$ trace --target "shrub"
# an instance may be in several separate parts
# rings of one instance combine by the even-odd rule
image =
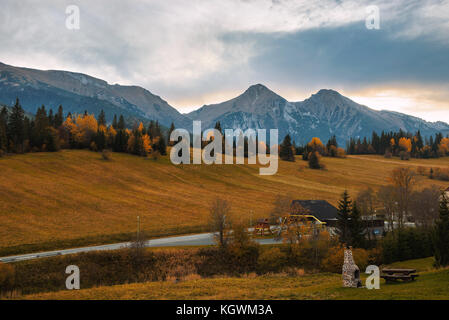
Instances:
[[[13,266],[9,264],[4,264],[0,262],[0,294],[8,292],[13,290],[14,289],[15,281],[15,270]]]
[[[346,158],[346,153],[344,149],[342,148],[338,148],[337,151],[337,157],[340,158]]]
[[[155,161],[159,160],[160,156],[161,156],[160,152],[157,150],[153,151],[151,154],[151,158]]]
[[[418,174],[422,176],[425,176],[427,173],[426,174],[427,170],[426,168],[422,166],[418,166],[417,171]]]
[[[392,153],[390,151],[386,151],[384,155],[385,158],[392,158]]]
[[[432,256],[433,254],[432,238],[431,231],[425,229],[415,228],[404,228],[406,229],[396,230],[394,233],[390,232],[382,239],[382,256],[383,262],[387,264],[398,261],[423,258]]]
[[[89,148],[90,148],[90,150],[94,151],[98,151],[98,149],[96,143],[93,141],[92,141]]]
[[[403,160],[410,160],[410,153],[405,151],[401,151],[400,154],[400,159]]]
[[[309,158],[309,168],[314,169],[321,169],[325,167],[321,164],[321,158],[320,154],[316,151],[312,152],[311,153],[308,158]]]
[[[104,149],[102,152],[102,159],[107,161],[110,160],[111,160],[111,152],[108,150]]]
[[[265,250],[260,254],[257,263],[257,269],[259,273],[277,272],[281,270],[285,265],[287,261],[287,257],[285,253],[281,252],[280,248],[270,248],[272,249]]]
[[[440,180],[445,181],[449,181],[449,169],[439,169],[438,171],[437,169],[434,175],[434,178]]]
[[[344,261],[344,248],[340,246],[340,247],[331,248],[327,257],[324,258],[321,265],[321,269],[327,272],[340,273],[342,272],[342,268]],[[362,273],[370,263],[370,256],[368,251],[364,249],[358,248],[354,248],[356,249],[352,249],[354,261],[359,268]]]

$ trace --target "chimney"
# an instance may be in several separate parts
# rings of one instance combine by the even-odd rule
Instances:
[[[342,270],[343,287],[357,288],[362,286],[360,278],[360,270],[353,260],[352,247],[345,247],[344,252],[344,262]]]

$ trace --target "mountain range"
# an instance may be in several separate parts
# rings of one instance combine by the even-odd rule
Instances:
[[[103,80],[79,73],[52,70],[46,71],[9,66],[0,62],[0,103],[12,105],[18,96],[25,111],[33,113],[42,105],[56,110],[59,105],[63,105],[65,112],[80,113],[86,111],[98,115],[102,108],[110,122],[114,114],[123,114],[128,121],[142,121],[157,120],[164,126],[169,126],[173,122],[177,128],[191,129],[193,120],[201,120],[203,129],[213,127],[218,120],[222,128],[239,129],[278,128],[280,140],[288,133],[296,143],[303,144],[315,136],[325,141],[333,135],[337,136],[337,141],[343,145],[351,137],[368,137],[374,132],[403,130],[409,132],[420,130],[425,137],[442,131],[443,135],[449,133],[449,124],[442,122],[430,122],[406,114],[384,110],[378,111],[359,104],[333,90],[322,89],[304,101],[290,102],[261,84],[253,85],[236,98],[217,104],[207,105],[187,114],[182,114],[160,97],[143,88],[136,86],[111,85]]]

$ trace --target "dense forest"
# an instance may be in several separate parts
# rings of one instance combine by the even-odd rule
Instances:
[[[117,152],[125,152],[143,156],[150,154],[159,155],[166,155],[166,140],[158,122],[150,121],[148,128],[144,127],[142,123],[136,123],[132,129],[128,128],[122,115],[115,115],[111,125],[107,125],[105,112],[101,111],[97,118],[92,114],[73,115],[69,113],[65,117],[61,105],[55,114],[51,108],[47,113],[45,106],[39,107],[33,119],[25,115],[18,99],[10,111],[4,106],[0,111],[0,155],[4,153],[19,153],[45,151],[51,152],[60,150],[62,148],[69,149],[77,149],[88,148],[94,151],[99,151],[107,149]],[[170,130],[174,130],[173,124]]]
[[[433,136],[423,138],[419,130],[415,134],[407,133],[401,130],[400,130],[397,132],[390,132],[388,133],[382,132],[380,136],[375,132],[372,133],[371,139],[364,138],[363,140],[351,138],[347,146],[347,154],[372,154],[385,155],[386,157],[397,156],[401,157],[401,159],[406,160],[411,157],[416,158],[435,158],[449,155],[449,137],[444,137],[440,132]]]

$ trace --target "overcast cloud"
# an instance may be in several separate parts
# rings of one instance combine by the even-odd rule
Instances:
[[[0,61],[8,64],[43,69],[61,69],[86,73],[113,83],[140,85],[161,96],[181,111],[187,111],[207,103],[215,103],[236,96],[253,83],[263,83],[290,100],[302,100],[321,88],[332,88],[371,107],[397,110],[420,116],[429,120],[449,120],[449,1],[374,1],[214,0],[130,0],[126,1],[110,0],[72,1],[50,0],[2,0],[0,14]],[[65,27],[66,5],[77,4],[80,9],[80,30],[69,30]],[[366,9],[367,5],[377,5],[380,9],[380,30],[365,29]]]

